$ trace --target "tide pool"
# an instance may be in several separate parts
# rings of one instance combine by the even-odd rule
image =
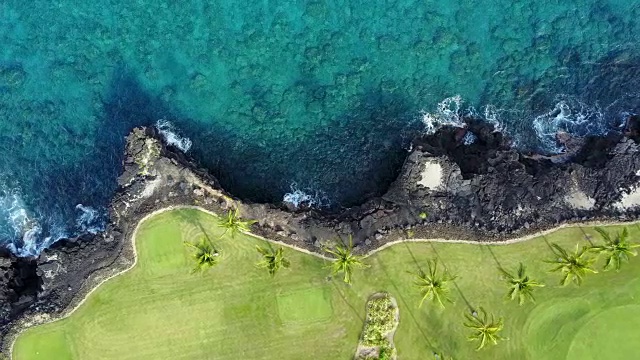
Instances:
[[[436,122],[455,122],[467,110],[490,121],[512,136],[517,147],[551,153],[561,151],[553,139],[559,129],[579,135],[616,132],[626,114],[640,112],[639,2],[618,0],[542,1],[475,0],[471,1],[307,1],[277,2],[97,0],[91,2],[4,0],[0,5],[0,213],[0,242],[22,255],[35,254],[59,238],[98,231],[106,224],[105,209],[115,191],[126,135],[134,126],[171,122],[174,133],[190,141],[189,154],[212,171],[226,189],[238,197],[261,202],[279,202],[286,196],[311,197],[318,206],[350,206],[383,192],[396,175],[404,159],[411,138]]]

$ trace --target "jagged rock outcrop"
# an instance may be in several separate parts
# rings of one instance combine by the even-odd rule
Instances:
[[[636,188],[640,179],[640,145],[632,138],[623,134],[600,138],[570,139],[567,134],[559,134],[558,141],[568,147],[565,153],[553,156],[521,153],[511,147],[510,142],[488,124],[469,119],[467,128],[445,128],[433,135],[425,136],[414,141],[415,147],[406,160],[401,173],[385,195],[336,214],[320,214],[313,210],[289,214],[284,222],[274,206],[244,204],[245,212],[258,219],[272,219],[261,223],[262,227],[277,229],[279,234],[297,239],[301,242],[318,244],[330,237],[352,235],[357,245],[368,248],[379,246],[385,242],[406,236],[405,231],[411,229],[416,236],[501,240],[556,226],[561,223],[590,220],[635,218],[640,212],[640,207],[633,203],[625,208],[618,205],[622,196]],[[465,144],[464,139],[467,132],[473,132],[475,141],[471,144]]]
[[[18,258],[7,252],[0,253],[0,326],[5,325],[11,317],[15,315],[33,303],[40,288],[40,279],[36,271],[36,262],[34,259],[22,258]]]

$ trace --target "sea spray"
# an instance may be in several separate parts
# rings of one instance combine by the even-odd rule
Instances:
[[[85,233],[95,234],[104,230],[106,213],[92,207],[79,204],[75,207],[79,212],[75,221],[75,228],[73,232],[73,225],[66,223],[62,214],[57,213],[45,214],[35,211],[30,211],[22,196],[20,190],[3,185],[0,189],[0,239],[4,240],[3,245],[13,253],[19,256],[34,256],[60,239]]]
[[[532,120],[532,125],[541,147],[541,150],[548,153],[560,153],[564,151],[564,147],[556,141],[558,133],[562,132],[581,137],[589,135],[594,136],[603,136],[615,129],[608,125],[602,109],[597,105],[590,105],[586,104],[575,97],[565,95],[557,96],[557,101],[552,110],[537,116]]]
[[[104,230],[104,225],[100,218],[100,212],[96,209],[90,206],[86,206],[82,204],[77,204],[76,207],[80,212],[80,214],[76,220],[76,226],[81,232],[95,234],[103,230]]]
[[[38,220],[31,219],[25,227],[21,236],[6,245],[10,251],[19,256],[37,256],[42,251],[61,239],[69,238],[75,235],[69,233],[68,228],[64,224],[63,218],[59,215],[54,214],[46,218],[39,216],[35,216]]]
[[[507,132],[506,124],[505,124],[501,115],[502,110],[493,105],[490,104],[483,107],[483,120],[493,125],[494,132],[498,132],[505,133]]]
[[[430,112],[422,111],[422,120],[427,134],[434,134],[436,131],[444,126],[450,126],[462,128],[466,127],[462,117],[463,114],[462,109],[462,99],[460,95],[446,98],[437,105],[435,112]]]
[[[513,148],[520,150],[534,151],[547,154],[558,154],[564,151],[564,146],[557,141],[557,134],[564,132],[574,137],[597,136],[604,136],[612,132],[621,131],[629,112],[618,113],[615,117],[597,104],[589,105],[577,97],[562,94],[557,96],[552,109],[541,114],[515,109],[503,109],[491,104],[480,107],[480,112],[472,106],[466,108],[462,107],[463,101],[460,96],[446,98],[438,104],[435,111],[430,113],[423,111],[421,114],[426,134],[433,134],[439,129],[445,126],[467,128],[464,118],[466,116],[491,124],[495,132],[499,132],[509,137]],[[518,120],[527,123],[530,131],[514,130],[508,125]],[[466,146],[476,141],[474,134],[466,133],[462,140]]]
[[[173,124],[169,120],[161,119],[157,121],[155,126],[158,130],[167,144],[174,146],[182,151],[182,152],[187,153],[190,149],[192,145],[192,141],[188,138],[180,135]]]
[[[28,212],[19,190],[8,188],[4,184],[0,190],[0,222],[1,238],[15,240],[7,245],[13,253],[21,255],[29,255],[37,252],[37,240],[40,235],[42,230],[38,222],[34,219],[33,215]]]
[[[315,191],[308,189],[303,190],[299,189],[297,183],[293,182],[290,186],[291,191],[283,196],[283,202],[293,205],[296,208],[321,208],[330,206],[331,203],[327,195],[321,191]]]

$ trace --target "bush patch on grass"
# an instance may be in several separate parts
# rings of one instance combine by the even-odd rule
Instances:
[[[396,300],[387,293],[378,293],[371,296],[368,301],[366,307],[366,318],[360,342],[357,349],[355,358],[358,360],[374,360],[372,359],[385,360],[396,359],[396,351],[393,341],[393,337],[399,321],[399,312]]]

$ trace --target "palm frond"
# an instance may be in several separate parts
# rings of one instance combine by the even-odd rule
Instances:
[[[441,273],[438,270],[438,266],[437,259],[427,261],[428,273],[421,272],[414,274],[415,278],[415,284],[418,288],[422,296],[419,306],[420,308],[425,301],[431,301],[438,304],[442,307],[445,307],[445,302],[451,303],[452,301],[449,296],[449,283],[457,278],[455,275],[452,275],[445,271]]]
[[[503,320],[501,317],[496,321],[493,315],[489,316],[483,308],[479,308],[477,313],[471,314],[465,313],[465,317],[468,322],[463,323],[464,326],[472,330],[472,334],[467,338],[471,341],[478,341],[479,345],[475,350],[479,350],[490,344],[495,345],[501,340],[504,339],[498,334],[503,328]]]
[[[610,236],[607,231],[600,227],[595,227],[594,230],[599,233],[602,238],[607,242],[610,242],[611,240]]]
[[[217,250],[206,237],[202,237],[200,241],[194,244],[189,242],[184,242],[184,244],[194,250],[192,257],[195,261],[195,265],[191,273],[199,272],[203,272],[208,269],[218,264],[218,258],[219,254]]]
[[[596,269],[592,269],[592,265],[595,261],[595,259],[589,256],[590,248],[588,247],[584,247],[580,248],[579,244],[576,244],[576,250],[571,254],[557,244],[551,244],[553,252],[556,257],[553,259],[545,262],[555,264],[555,266],[549,271],[556,272],[561,272],[563,276],[561,279],[560,284],[564,286],[571,281],[577,285],[581,285],[584,277],[589,273],[597,273]]]
[[[623,241],[627,241],[628,239],[629,233],[627,227],[624,227],[620,235],[620,240]]]
[[[327,253],[331,254],[334,258],[329,266],[331,270],[332,275],[343,274],[343,281],[348,284],[351,284],[352,280],[352,274],[355,268],[363,268],[367,267],[362,256],[353,254],[353,245],[352,238],[350,235],[348,246],[341,241],[341,244],[336,245],[333,249],[329,248],[324,249]]]
[[[290,262],[286,259],[284,255],[284,251],[282,247],[275,249],[270,245],[265,248],[256,245],[256,249],[262,257],[262,260],[257,263],[256,265],[261,268],[265,268],[271,276],[275,276],[276,272],[282,268],[287,268],[290,266]]]
[[[633,244],[628,240],[629,234],[628,230],[626,227],[613,238],[603,228],[594,228],[601,236],[603,240],[603,244],[591,247],[591,251],[596,253],[605,257],[605,263],[603,267],[604,272],[613,268],[618,272],[621,268],[622,264],[629,261],[630,257],[637,256],[637,251],[633,250],[640,245]]]
[[[502,268],[498,268],[509,287],[506,298],[510,300],[517,300],[520,305],[524,304],[527,299],[535,303],[535,298],[533,295],[533,291],[535,287],[544,287],[544,285],[532,279],[526,275],[526,269],[524,264],[520,263],[515,276],[508,272]]]
[[[242,220],[239,215],[239,209],[237,208],[229,211],[219,221],[218,227],[219,226],[225,229],[221,237],[229,233],[233,239],[237,233],[242,232],[250,232],[250,226],[256,222],[255,220]]]

